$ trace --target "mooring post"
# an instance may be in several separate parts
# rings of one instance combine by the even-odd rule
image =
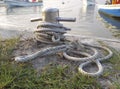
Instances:
[[[38,44],[41,42],[44,43],[59,43],[64,40],[65,37],[63,36],[66,32],[71,30],[72,29],[62,26],[64,25],[58,22],[62,21],[71,22],[75,22],[76,19],[75,18],[71,18],[59,17],[59,9],[55,8],[46,8],[42,9],[42,17],[40,18],[33,19],[31,20],[32,22],[37,21],[41,21],[37,27],[38,28],[34,31],[35,37],[35,38]]]
[[[42,18],[35,18],[31,19],[31,22],[40,21],[54,23],[59,23],[59,21],[73,22],[77,21],[76,20],[76,18],[69,18],[63,17],[59,17],[59,9],[55,8],[44,8],[42,11]]]
[[[55,8],[46,8],[48,9],[43,9],[42,12],[42,21],[44,22],[57,23],[59,22],[57,21],[59,20],[55,19],[59,17],[59,9]]]
[[[43,8],[42,11],[42,18],[35,18],[31,19],[31,22],[40,21],[54,23],[58,23],[58,21],[59,20],[55,19],[59,17],[59,9],[55,8]]]

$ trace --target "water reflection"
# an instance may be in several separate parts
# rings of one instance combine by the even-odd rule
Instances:
[[[0,7],[0,15],[2,15],[6,14],[7,10],[7,8],[5,7]]]
[[[107,24],[110,24],[118,29],[120,29],[120,18],[114,18],[103,13],[99,12],[100,16],[105,20],[106,23],[107,21]]]
[[[79,20],[82,20],[92,22],[94,19],[95,15],[94,11],[95,13],[94,9],[95,11],[95,6],[93,5],[89,6],[83,6],[79,12]]]

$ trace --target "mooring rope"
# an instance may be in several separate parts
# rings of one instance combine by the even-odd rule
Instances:
[[[97,48],[102,49],[108,52],[108,55],[104,56],[106,57],[101,57],[100,59],[98,51],[96,49],[92,49],[92,50],[94,53],[95,54],[91,55],[87,53],[85,54],[86,53],[83,54],[82,52],[78,52],[82,55],[88,56],[87,57],[81,58],[69,56],[65,51],[63,54],[63,56],[67,59],[75,61],[86,61],[83,63],[81,63],[79,67],[78,68],[78,69],[82,74],[92,76],[100,76],[102,74],[103,70],[102,64],[99,62],[107,59],[110,59],[108,58],[112,57],[113,53],[110,49],[106,47],[94,46],[88,44],[84,44],[82,45],[87,46],[93,48]],[[84,70],[83,68],[89,64],[94,62],[95,64],[96,62],[97,68],[98,66],[98,71],[93,73],[90,73]]]
[[[40,42],[49,44],[53,43],[57,43],[59,44],[59,46],[50,47],[48,48],[42,49],[39,51],[30,55],[21,56],[17,57],[15,57],[15,61],[20,62],[26,62],[26,61],[34,59],[38,57],[43,57],[48,55],[52,55],[57,53],[62,52],[64,57],[65,58],[69,60],[76,61],[80,61],[84,62],[80,64],[78,68],[79,72],[80,72],[85,75],[94,76],[98,76],[102,74],[103,70],[102,64],[100,62],[104,60],[108,59],[113,55],[112,51],[108,48],[107,47],[95,46],[87,44],[80,42],[75,41],[71,42],[72,41],[66,42],[66,39],[64,35],[67,32],[65,31],[71,30],[65,27],[61,24],[57,23],[56,24],[54,23],[42,22],[37,28],[34,33],[35,33],[35,40],[39,41]],[[96,62],[97,68],[98,66],[98,71],[93,73],[90,73],[84,70],[84,66],[85,67],[89,64],[94,62],[95,64]],[[100,52],[99,54],[98,49],[104,50],[108,52],[108,53],[109,54],[104,57],[100,57]],[[72,53],[85,56],[86,57],[77,57],[69,55],[69,53]],[[63,43],[62,40],[63,42],[64,40],[64,44],[61,45],[59,43]],[[84,49],[82,50],[75,50],[77,49]],[[85,51],[88,50],[89,50],[89,52]]]
[[[63,34],[67,33],[65,32],[69,30],[70,30],[70,29],[63,26],[62,24],[58,23],[54,24],[56,23],[42,22],[41,22],[39,26],[38,24],[37,30],[35,30],[34,34],[35,32],[35,39],[40,42],[45,43],[50,43],[48,44],[53,43],[57,43],[61,42],[64,38]]]
[[[38,57],[43,57],[49,55],[55,54],[61,52],[63,52],[69,48],[71,46],[65,45],[61,45],[59,46],[51,47],[43,49],[37,52],[30,55],[21,56],[15,57],[15,61],[20,62],[24,62],[34,59]]]
[[[82,53],[84,52],[79,52],[80,55],[84,55],[86,56],[88,56],[83,58],[73,57],[68,55],[67,52],[63,52],[63,55],[66,59],[76,61],[84,61],[91,60],[97,58],[98,54],[98,51],[94,48],[90,48],[90,50],[94,52],[94,54],[89,56],[84,53],[84,54]]]

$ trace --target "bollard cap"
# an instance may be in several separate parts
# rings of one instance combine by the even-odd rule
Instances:
[[[43,7],[42,12],[58,12],[60,10],[56,8],[44,8]]]

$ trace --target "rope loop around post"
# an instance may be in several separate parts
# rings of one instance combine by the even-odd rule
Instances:
[[[65,59],[71,60],[74,61],[80,61],[84,62],[80,64],[78,68],[78,71],[85,75],[92,76],[99,76],[101,75],[103,71],[103,67],[102,66],[101,61],[108,59],[113,55],[112,51],[108,48],[107,47],[95,46],[91,45],[76,41],[65,41],[67,40],[64,35],[67,31],[72,30],[68,28],[63,26],[63,24],[60,24],[59,21],[75,21],[74,17],[73,19],[67,18],[69,19],[61,18],[59,16],[59,10],[54,8],[55,9],[50,9],[44,10],[43,14],[42,12],[43,17],[39,19],[31,20],[34,21],[42,20],[42,22],[38,25],[36,30],[34,32],[34,36],[35,40],[42,43],[51,44],[58,43],[56,44],[62,43],[62,45],[58,45],[53,47],[46,48],[38,51],[32,54],[28,55],[15,57],[15,61],[20,62],[25,62],[36,58],[37,57],[41,57],[58,53],[62,52],[63,55]],[[93,63],[93,62],[97,65],[98,69],[98,71],[94,72],[89,72],[84,70],[85,67],[89,64]],[[108,52],[108,55],[104,56],[105,57],[100,57],[98,49],[104,50]],[[78,55],[77,57],[69,54],[69,53],[73,53]],[[79,57],[82,55],[84,57]],[[89,49],[89,53],[88,51]]]
[[[35,35],[35,39],[40,42],[45,43],[51,44],[50,43],[52,44],[57,43],[61,43],[64,39],[64,34],[65,34],[68,29],[69,31],[69,29],[60,24],[51,23],[45,22],[43,23],[42,23],[36,28],[38,29],[34,31]]]

